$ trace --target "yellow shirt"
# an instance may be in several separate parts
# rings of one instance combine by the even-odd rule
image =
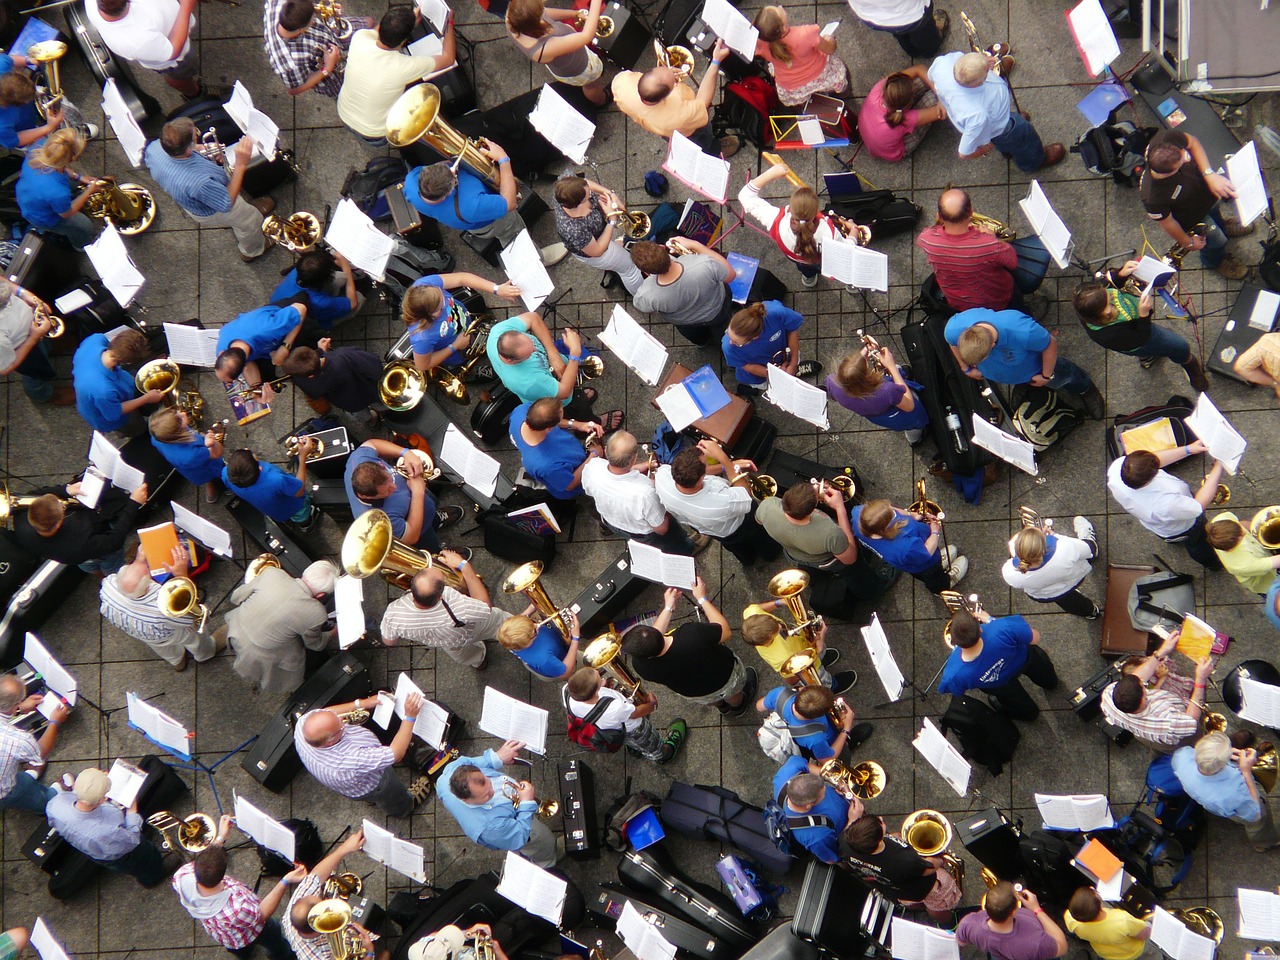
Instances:
[[[707,108],[697,98],[697,93],[687,81],[680,81],[663,101],[655,105],[644,104],[638,92],[638,85],[642,74],[636,71],[626,71],[615,76],[611,88],[619,110],[649,132],[668,140],[676,129],[687,137],[708,124],[710,117]]]
[[[1101,960],[1134,960],[1142,954],[1147,942],[1135,936],[1146,928],[1146,923],[1121,909],[1104,906],[1100,919],[1084,923],[1076,921],[1068,911],[1063,915],[1067,931],[1088,942]]]
[[[1275,581],[1276,571],[1272,564],[1274,555],[1269,551],[1246,529],[1245,536],[1238,545],[1229,551],[1215,550],[1225,569],[1248,589],[1255,593],[1266,594]],[[1210,522],[1225,520],[1240,522],[1235,514],[1229,511],[1216,515]]]
[[[755,651],[773,670],[781,675],[781,668],[791,656],[809,649],[810,645],[802,633],[788,637],[781,628],[779,634],[767,644],[754,646]],[[770,610],[754,603],[743,611],[743,621],[756,614],[774,615]]]

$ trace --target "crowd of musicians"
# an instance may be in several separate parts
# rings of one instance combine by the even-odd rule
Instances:
[[[1082,589],[1101,548],[1089,517],[1069,518],[1069,533],[1032,514],[1003,549],[962,554],[921,486],[908,506],[823,478],[782,488],[710,437],[658,457],[627,426],[626,410],[596,411],[602,360],[573,326],[554,332],[540,313],[517,308],[485,329],[475,311],[519,302],[521,289],[503,277],[462,271],[421,276],[405,293],[400,307],[411,351],[397,383],[500,382],[520,399],[507,428],[525,479],[559,516],[590,503],[605,535],[695,557],[716,541],[746,568],[767,568],[771,598],[739,612],[719,609],[716,583],[664,591],[662,607],[593,644],[570,609],[558,609],[527,564],[497,592],[451,535],[464,510],[439,502],[433,458],[386,428],[387,372],[382,357],[342,342],[342,325],[363,310],[367,283],[347,259],[322,245],[302,253],[266,303],[247,308],[219,330],[214,377],[238,398],[269,401],[290,382],[315,410],[369,436],[347,459],[343,482],[355,526],[393,537],[424,562],[399,578],[378,630],[382,645],[420,644],[477,671],[510,654],[549,688],[576,742],[605,755],[619,749],[661,765],[673,760],[690,737],[688,709],[711,706],[727,717],[760,714],[759,742],[778,767],[770,788],[797,851],[852,870],[906,910],[943,926],[998,960],[1046,960],[1067,952],[1066,929],[1106,960],[1156,956],[1148,924],[1083,886],[1051,914],[1031,891],[1000,880],[972,910],[953,860],[876,815],[869,782],[886,771],[851,757],[874,733],[857,673],[840,662],[853,634],[903,572],[922,583],[949,615],[939,694],[984,693],[999,714],[1030,724],[1040,712],[1022,677],[1047,692],[1061,687],[1048,638],[1026,616],[993,616],[955,590],[975,564],[996,565],[1011,588],[1089,622],[1104,612]],[[568,172],[549,188],[557,240],[539,251],[548,268],[568,257],[597,270],[634,313],[674,327],[703,363],[720,354],[739,395],[755,403],[773,366],[821,385],[837,404],[917,447],[931,428],[925,393],[890,347],[867,336],[842,344],[832,370],[803,351],[804,316],[777,297],[757,297],[771,268],[791,261],[804,289],[822,284],[822,246],[866,231],[823,210],[818,193],[778,161],[736,194],[742,210],[778,247],[742,301],[730,291],[737,274],[722,250],[683,236],[664,243],[633,237],[623,189]],[[309,653],[336,647],[331,601],[340,566],[321,558],[296,577],[272,562],[253,564],[218,623],[200,624],[165,607],[165,582],[195,578],[201,555],[146,556],[132,536],[150,492],[145,484],[107,510],[77,509],[81,482],[41,490],[14,519],[15,540],[34,557],[76,565],[100,578],[101,616],[181,672],[229,649],[237,675],[273,703],[305,681]],[[906,160],[932,130],[953,127],[957,180],[994,150],[1028,173],[1062,162],[1064,145],[1045,142],[1011,97],[1009,49],[942,52],[952,21],[926,0],[849,0],[861,27],[893,34],[905,56],[861,97],[829,31],[771,5],[756,12],[758,51],[784,108],[798,109],[819,93],[840,100],[865,151],[885,163]],[[112,780],[94,767],[51,784],[40,779],[69,711],[58,705],[40,738],[0,723],[0,807],[41,816],[89,860],[151,888],[170,881],[183,908],[232,954],[334,960],[390,955],[358,922],[333,939],[324,884],[364,843],[358,831],[313,866],[299,865],[262,897],[227,873],[228,816],[192,862],[156,844],[136,809],[107,800]],[[276,452],[237,448],[219,424],[205,429],[168,380],[148,380],[156,345],[136,329],[86,335],[74,351],[70,383],[59,382],[47,348],[64,324],[33,291],[0,283],[0,369],[18,376],[32,402],[75,406],[88,428],[118,442],[148,433],[157,452],[212,505],[228,493],[303,536],[319,521],[307,476],[320,445],[299,436],[287,469]],[[1041,288],[1051,258],[1036,237],[1009,242],[960,187],[936,195],[936,221],[918,234],[957,369],[991,385],[1048,387],[1094,421],[1109,413],[1089,371],[1062,353]],[[295,744],[309,777],[400,822],[434,796],[472,842],[552,868],[565,854],[529,781],[509,775],[525,744],[513,740],[450,762],[434,778],[401,776],[423,700],[410,695],[387,743],[365,725],[376,696],[311,710],[296,723]],[[361,161],[387,145],[392,116],[423,79],[456,63],[459,42],[450,19],[430,57],[406,52],[423,16],[407,6],[356,20],[314,0],[268,0],[263,7],[264,55],[291,96],[330,97]],[[1176,630],[1102,692],[1104,716],[1148,747],[1190,798],[1214,815],[1239,822],[1258,852],[1280,843],[1255,767],[1266,746],[1204,722],[1211,661],[1179,658]],[[575,11],[511,0],[504,13],[509,42],[590,113],[615,106],[653,138],[687,137],[710,155],[731,158],[743,145],[711,122],[727,47],[717,40],[700,81],[669,51],[654,68],[616,71],[598,51],[602,0]],[[1148,531],[1263,598],[1262,616],[1280,628],[1280,554],[1230,511],[1210,515],[1225,469],[1215,460],[1196,490],[1166,468],[1208,451],[1199,440],[1170,450],[1129,452],[1106,470],[1109,494]],[[69,104],[43,99],[31,72],[50,58],[17,50],[0,59],[0,145],[24,155],[15,190],[24,221],[80,251],[100,233],[93,197],[116,187],[77,168],[97,129]],[[169,120],[143,154],[151,178],[201,228],[229,229],[246,264],[269,255],[273,199],[245,194],[254,141],[214,147],[191,118]],[[1237,281],[1246,271],[1227,246],[1250,230],[1225,214],[1234,190],[1193,136],[1170,129],[1151,140],[1139,193],[1144,214],[1205,267]],[[513,241],[523,230],[517,143],[485,138],[438,162],[413,165],[402,183],[406,201],[445,230],[446,244]],[[1180,366],[1194,392],[1213,389],[1194,349],[1129,281],[1131,261],[1077,289],[1063,309],[1102,348],[1134,357],[1133,377],[1165,358]],[[198,0],[87,0],[86,13],[113,54],[157,75],[186,100],[207,95],[192,37]],[[413,960],[506,954],[485,925],[439,930],[407,950]],[[1280,334],[1269,334],[1236,361],[1242,377],[1280,391]],[[15,675],[0,676],[0,714],[11,720],[40,704]],[[0,937],[0,960],[21,954],[27,933],[18,927]],[[465,717],[478,720],[479,702],[451,702]]]

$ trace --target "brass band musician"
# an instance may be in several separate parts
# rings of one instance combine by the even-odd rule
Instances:
[[[635,296],[645,278],[627,252],[611,215],[625,208],[616,193],[584,177],[568,175],[559,179],[554,186],[554,213],[557,233],[571,255],[581,263],[605,271],[603,284],[612,285],[614,278],[621,281],[628,294]]]
[[[900,835],[887,833],[883,817],[865,814],[850,822],[841,835],[841,853],[844,860],[865,876],[884,893],[900,905],[909,909],[925,909],[932,919],[950,924],[953,919],[952,911],[962,899],[963,890],[941,856],[924,857],[916,853]]]
[[[1233,748],[1231,738],[1224,731],[1209,731],[1194,746],[1184,746],[1174,752],[1171,762],[1172,769],[1189,796],[1211,813],[1243,824],[1247,838],[1257,852],[1266,852],[1280,845],[1280,836],[1274,824],[1268,796],[1260,787],[1253,772],[1258,759],[1258,751],[1253,746],[1240,750]]]

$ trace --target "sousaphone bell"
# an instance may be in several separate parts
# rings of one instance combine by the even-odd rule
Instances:
[[[1280,505],[1265,508],[1254,515],[1248,529],[1262,546],[1271,551],[1280,551]]]
[[[641,680],[633,674],[621,655],[621,639],[616,633],[610,632],[598,637],[581,650],[580,656],[583,662],[613,681],[613,686],[628,700],[635,704],[643,695]]]
[[[341,564],[346,573],[358,579],[365,579],[379,572],[388,582],[404,590],[409,590],[413,577],[422,570],[435,567],[440,571],[447,585],[465,593],[464,583],[460,575],[443,563],[437,564],[431,554],[401,542],[393,536],[391,519],[383,510],[371,509],[354,520],[344,537],[341,552]]]

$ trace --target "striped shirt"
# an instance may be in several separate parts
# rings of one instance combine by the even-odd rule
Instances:
[[[260,936],[266,924],[260,909],[261,900],[243,883],[229,876],[223,880],[223,889],[211,895],[201,894],[196,886],[193,863],[186,863],[176,871],[171,880],[171,884],[192,916],[200,921],[209,936],[228,950],[237,950],[245,948]],[[200,916],[187,904],[188,899],[195,900],[197,905],[218,911],[210,915]]]
[[[289,918],[296,903],[305,897],[312,896],[321,896],[322,880],[313,873],[300,882],[290,899],[282,926],[285,937],[298,960],[333,960],[333,952],[329,946],[327,936],[321,935],[305,938],[298,933]]]
[[[1261,337],[1239,357],[1235,364],[1235,369],[1242,374],[1260,368],[1274,379],[1280,380],[1280,333],[1268,333]]]
[[[0,797],[8,796],[15,786],[20,766],[27,764],[38,764],[43,762],[44,758],[37,741],[33,735],[12,725],[13,717],[0,716]]]
[[[157,139],[147,145],[144,156],[150,174],[156,181],[183,210],[195,217],[207,217],[232,210],[232,201],[228,190],[226,173],[222,167],[205,157],[195,154],[185,158],[174,158],[165,151]]]
[[[345,725],[342,737],[334,744],[323,747],[312,746],[304,738],[303,731],[306,720],[318,711],[313,709],[299,719],[295,727],[295,745],[304,766],[319,783],[342,795],[356,799],[366,796],[378,787],[383,771],[396,763],[395,757],[390,748],[383,745],[371,731],[359,726]]]
[[[722,540],[737,531],[751,511],[752,500],[745,486],[731,486],[722,476],[704,476],[702,488],[694,494],[683,493],[676,485],[670,465],[662,465],[657,472],[655,485],[660,501],[669,513],[682,523],[703,534]]]
[[[1000,310],[1008,306],[1013,294],[1013,273],[1018,261],[1017,252],[1011,245],[973,227],[961,235],[949,235],[940,223],[924,230],[916,240],[916,245],[924,251],[948,306],[959,312],[976,306]]]
[[[1110,722],[1130,732],[1137,738],[1159,745],[1172,746],[1187,737],[1194,735],[1198,727],[1198,720],[1185,712],[1187,701],[1177,695],[1161,689],[1146,690],[1144,706],[1134,715],[1120,710],[1113,702],[1115,683],[1104,689],[1101,698],[1101,709]]]
[[[342,46],[333,30],[315,16],[302,34],[293,38],[282,37],[278,30],[280,15],[286,0],[266,0],[263,12],[264,44],[272,68],[290,89],[302,86],[313,73],[322,68],[327,48],[332,45]],[[313,89],[327,96],[337,98],[342,86],[342,76],[336,73],[324,79]]]
[[[405,593],[386,607],[380,630],[383,639],[405,641],[416,644],[448,650],[456,650],[483,637],[476,637],[476,628],[489,622],[492,612],[491,606],[460,593],[451,587],[445,586],[440,603],[431,608],[422,608],[415,603],[411,594]],[[458,626],[454,618],[463,625]]]
[[[179,634],[184,634],[183,643],[192,638],[188,636],[194,632],[190,621],[169,618],[161,612],[157,602],[161,587],[152,580],[146,595],[139,599],[130,598],[121,593],[118,584],[118,574],[112,574],[103,580],[100,592],[100,613],[109,622],[130,636],[149,644],[167,641]]]

